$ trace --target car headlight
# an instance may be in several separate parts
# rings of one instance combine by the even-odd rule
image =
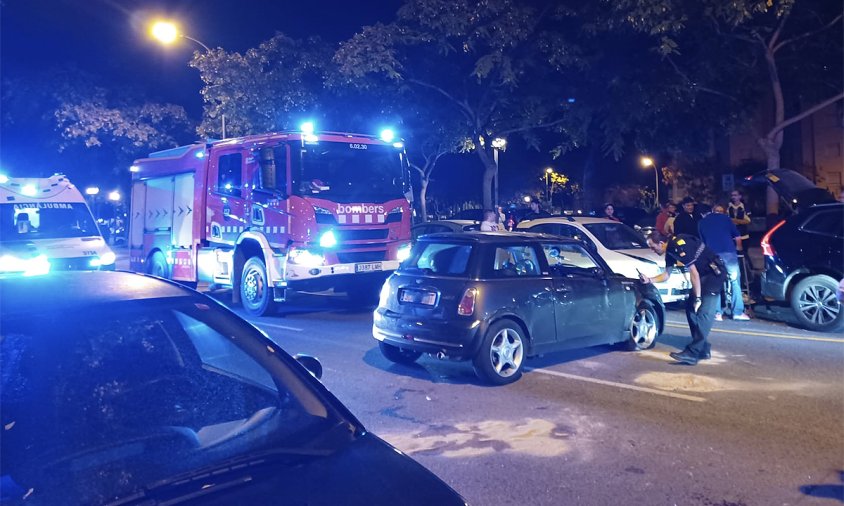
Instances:
[[[33,276],[47,274],[50,270],[50,263],[46,255],[41,254],[35,257],[24,259],[11,255],[3,255],[0,259],[0,273],[19,273],[25,276]]]
[[[334,230],[328,230],[321,235],[319,241],[319,245],[324,248],[331,248],[337,246],[337,239],[333,231]]]
[[[406,260],[410,257],[411,249],[411,244],[406,244],[399,247],[396,254],[396,258],[400,263]]]
[[[322,254],[314,253],[306,249],[293,249],[290,253],[288,258],[291,263],[308,267],[318,267],[324,264],[325,259]]]
[[[95,258],[90,261],[90,266],[95,267],[106,266],[114,264],[116,260],[116,256],[113,252],[109,251],[102,255],[98,258]]]

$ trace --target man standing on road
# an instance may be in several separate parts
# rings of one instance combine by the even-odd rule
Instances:
[[[540,201],[534,197],[530,201],[530,211],[521,219],[524,221],[542,218],[548,217],[552,216],[548,212],[544,211],[541,207]]]
[[[671,357],[680,362],[695,366],[700,359],[710,359],[710,347],[707,338],[713,324],[715,312],[718,306],[721,287],[726,277],[723,263],[715,252],[708,248],[698,238],[688,235],[677,235],[669,238],[656,231],[648,237],[648,245],[656,254],[665,255],[665,271],[652,279],[640,273],[640,280],[644,283],[661,282],[667,280],[670,275],[671,267],[678,263],[688,268],[693,288],[686,303],[686,315],[693,341],[682,351],[669,353]]]
[[[711,213],[704,216],[699,224],[700,236],[706,246],[718,254],[725,264],[730,285],[731,293],[730,307],[733,320],[747,320],[751,319],[744,313],[744,305],[740,283],[740,271],[738,255],[742,248],[742,239],[736,226],[726,214],[724,206],[716,205]],[[722,321],[721,310],[724,306],[723,293],[722,299],[715,316],[716,321]]]
[[[678,214],[674,221],[674,234],[679,235],[681,234],[688,235],[699,238],[698,224],[700,219],[698,215],[695,211],[695,200],[690,197],[686,197],[681,201],[682,209]]]
[[[745,240],[749,239],[748,230],[748,226],[751,222],[749,213],[746,210],[743,202],[741,193],[737,190],[732,190],[730,197],[730,202],[728,205],[728,215],[739,231],[741,240]]]

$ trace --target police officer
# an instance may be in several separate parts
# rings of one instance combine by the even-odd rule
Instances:
[[[720,304],[720,290],[726,278],[726,268],[717,254],[707,247],[698,238],[688,235],[678,235],[667,237],[656,231],[648,237],[648,245],[655,252],[661,255],[665,254],[666,263],[664,272],[652,278],[640,274],[640,278],[643,283],[660,282],[664,281],[669,277],[672,266],[676,263],[688,268],[693,288],[686,303],[686,315],[693,341],[681,352],[671,352],[670,356],[681,363],[696,365],[698,360],[710,358],[710,347],[707,338],[713,324],[716,312]]]

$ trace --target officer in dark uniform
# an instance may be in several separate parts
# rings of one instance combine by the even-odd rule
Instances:
[[[686,315],[693,341],[681,352],[671,352],[671,357],[680,362],[691,365],[697,364],[698,360],[710,358],[710,347],[707,338],[713,324],[716,312],[720,305],[720,291],[726,278],[726,267],[717,254],[703,244],[698,238],[688,235],[679,235],[667,237],[658,232],[653,232],[648,239],[648,245],[655,252],[666,257],[665,271],[652,279],[640,274],[640,278],[643,283],[662,282],[668,278],[675,263],[683,265],[688,269],[692,284],[692,290],[686,303]]]

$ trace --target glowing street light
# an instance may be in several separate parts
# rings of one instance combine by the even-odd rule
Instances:
[[[491,145],[493,148],[493,155],[496,171],[493,182],[494,186],[494,196],[493,209],[497,209],[499,200],[498,184],[499,180],[499,158],[498,156],[499,150],[505,150],[507,142],[505,138],[497,137],[492,140]]]
[[[199,45],[207,52],[211,51],[209,47],[200,41],[196,39],[186,35],[179,30],[178,26],[174,23],[169,21],[160,20],[153,23],[150,27],[150,36],[162,43],[166,45],[174,43],[177,38],[183,38],[191,41]]]
[[[100,190],[98,187],[94,186],[93,187],[89,187],[85,189],[85,193],[88,195],[93,196],[98,195]]]
[[[551,199],[550,184],[551,176],[554,172],[553,168],[549,167],[545,169],[546,194],[546,199],[549,205],[551,204]]]
[[[640,159],[640,163],[643,168],[653,167],[655,174],[655,202],[658,207],[660,205],[659,194],[659,172],[657,167],[653,159],[643,155]]]
[[[121,196],[119,192],[115,190],[111,192],[108,194],[108,198],[111,202],[112,201],[116,202],[121,200]]]

